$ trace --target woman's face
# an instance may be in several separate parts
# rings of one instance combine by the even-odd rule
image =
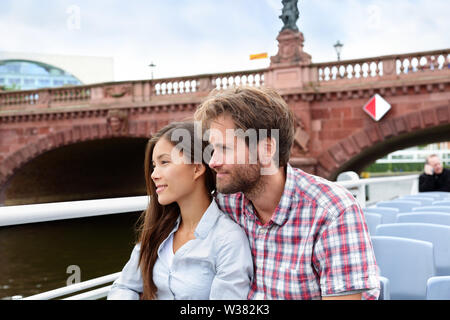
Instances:
[[[192,194],[192,192],[195,187],[195,165],[186,163],[182,153],[177,150],[172,143],[171,143],[164,138],[161,138],[155,145],[153,150],[152,161],[154,170],[151,174],[151,177],[154,183],[159,203],[162,205],[167,205],[174,202],[178,202],[190,194]]]

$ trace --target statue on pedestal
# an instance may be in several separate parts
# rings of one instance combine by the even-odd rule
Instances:
[[[278,17],[283,21],[284,25],[281,31],[288,29],[290,29],[294,31],[299,31],[296,22],[298,20],[299,16],[299,11],[297,6],[298,0],[282,0],[283,5],[282,14]]]
[[[299,11],[297,7],[298,0],[282,0],[283,5],[282,14],[278,17],[283,21],[284,25],[282,29],[281,29],[277,38],[279,44],[278,47],[278,51],[277,55],[271,57],[271,66],[289,65],[297,64],[306,65],[311,63],[311,56],[303,51],[303,45],[304,39],[303,35],[299,30],[296,24],[299,16]]]

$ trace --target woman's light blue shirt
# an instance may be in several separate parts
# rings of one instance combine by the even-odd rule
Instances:
[[[161,256],[160,252],[168,238],[163,241],[158,250],[158,257],[153,270],[153,278],[157,289],[157,300],[186,299],[202,300],[211,299],[246,299],[253,275],[253,266],[252,257],[247,236],[242,229],[219,209],[214,199],[199,222],[194,233],[195,239],[189,241],[175,252],[171,268]],[[120,276],[113,284],[108,296],[108,300],[118,299],[127,300],[137,300],[143,289],[142,275],[139,266],[140,245],[138,243],[132,251],[130,259],[123,269]],[[171,234],[178,230],[180,221],[179,217]]]

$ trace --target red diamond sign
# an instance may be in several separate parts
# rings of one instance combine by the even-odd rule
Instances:
[[[363,109],[370,117],[376,121],[378,121],[391,109],[391,105],[378,94],[375,94],[366,104],[363,108]]]

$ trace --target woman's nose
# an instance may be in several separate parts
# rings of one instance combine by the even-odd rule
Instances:
[[[159,170],[156,169],[158,168],[153,168],[153,170],[151,174],[151,178],[154,180],[156,180],[160,178]]]

